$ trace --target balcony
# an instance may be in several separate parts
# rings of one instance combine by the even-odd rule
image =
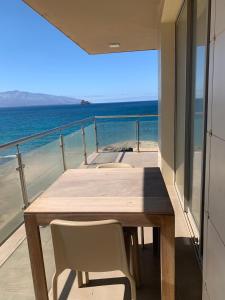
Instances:
[[[23,221],[23,213],[22,208],[33,201],[67,169],[80,168],[94,168],[103,163],[118,162],[128,163],[135,167],[158,167],[158,153],[157,149],[158,133],[158,116],[118,116],[108,117],[104,116],[83,120],[5,145],[1,147],[1,191],[1,206],[3,210],[0,223],[0,236],[2,241],[7,239],[0,249],[0,292],[2,299],[35,299],[34,295],[26,237]],[[175,227],[176,235],[176,299],[191,299],[196,300],[201,299],[201,273],[195,253],[190,228],[180,205],[174,186],[167,186],[168,191],[175,211],[176,221]],[[78,289],[76,274],[68,271],[63,273],[60,279],[61,299],[120,299],[129,300],[130,294],[128,282],[118,272],[90,274],[91,283],[83,288]],[[145,246],[143,250],[140,242],[141,271],[142,281],[141,287],[137,292],[137,299],[143,300],[148,299],[160,299],[160,265],[159,256],[153,256],[152,237],[152,232],[151,228],[145,228]],[[41,228],[41,237],[45,263],[47,282],[51,300],[51,279],[54,272],[54,263],[51,238],[48,226]]]

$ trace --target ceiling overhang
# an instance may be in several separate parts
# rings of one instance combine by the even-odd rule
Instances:
[[[176,20],[183,4],[184,2],[184,0],[165,0],[164,2],[164,6],[163,8],[161,22],[164,23],[174,23]]]
[[[160,25],[164,4],[164,0],[113,0],[109,1],[103,0],[24,0],[27,4],[61,31],[73,41],[90,54],[97,54],[106,53],[145,50],[160,49]]]

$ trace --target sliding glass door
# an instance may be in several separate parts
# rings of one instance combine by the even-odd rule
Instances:
[[[208,17],[208,0],[195,0],[197,1],[186,0],[181,11],[176,23],[176,104],[175,127],[175,184],[185,210],[189,213],[199,234],[201,230],[202,212],[202,198],[204,171],[204,163],[205,122],[206,85],[207,59]]]
[[[197,0],[193,2],[193,54],[192,91],[191,114],[191,141],[190,164],[190,192],[189,207],[199,231],[201,226],[202,199],[203,177],[204,140],[205,136],[204,132],[205,116],[205,107],[206,99],[205,100],[206,83],[207,50],[207,45],[208,27],[207,23],[208,15],[208,0]]]
[[[184,190],[185,168],[185,126],[186,104],[186,87],[187,75],[186,77],[187,69],[187,36],[188,6],[186,0],[176,23],[176,106],[175,135],[176,135],[175,142],[175,184],[178,192],[183,204],[184,204]]]

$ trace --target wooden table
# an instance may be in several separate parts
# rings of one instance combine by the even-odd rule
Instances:
[[[39,225],[49,224],[53,219],[80,220],[90,220],[117,219],[125,226],[156,226],[160,227],[161,245],[161,295],[163,300],[175,300],[175,256],[174,252],[175,222],[174,211],[159,168],[137,168],[123,169],[119,169],[84,169],[68,170],[49,188],[26,209],[24,215],[32,272],[35,294],[37,300],[47,300],[48,296],[45,273],[41,243],[40,238]]]

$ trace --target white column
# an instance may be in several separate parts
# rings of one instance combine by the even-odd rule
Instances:
[[[159,162],[162,173],[166,184],[174,184],[174,123],[175,101],[175,23],[161,23],[161,40],[160,63],[160,82],[159,111],[160,115],[159,130],[160,134],[159,149]]]

